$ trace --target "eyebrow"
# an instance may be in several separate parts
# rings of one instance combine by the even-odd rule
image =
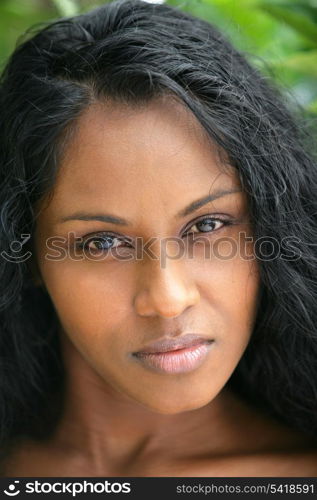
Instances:
[[[90,221],[92,220],[110,223],[123,226],[127,226],[132,225],[131,221],[115,216],[111,214],[90,214],[82,212],[76,212],[68,216],[62,217],[58,222],[66,222],[71,220],[75,220]],[[221,197],[235,193],[242,192],[242,188],[234,188],[236,189],[227,190],[221,189],[217,190],[210,194],[194,201],[187,206],[176,214],[176,218],[181,218],[186,216],[195,211],[202,206]]]

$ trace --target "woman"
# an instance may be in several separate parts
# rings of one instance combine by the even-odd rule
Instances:
[[[151,5],[137,0],[116,1],[80,16],[52,23],[16,48],[4,72],[1,85],[1,353],[1,405],[2,475],[16,476],[313,476],[317,474],[316,365],[316,310],[317,286],[316,261],[316,166],[305,145],[308,137],[299,121],[290,115],[277,92],[213,26],[167,5]]]

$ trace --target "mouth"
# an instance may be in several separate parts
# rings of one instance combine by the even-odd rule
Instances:
[[[133,353],[133,357],[145,367],[156,372],[169,374],[186,373],[198,368],[205,360],[211,348],[214,343],[214,339],[207,339],[200,337],[187,335],[180,342],[181,336],[178,340],[174,339],[168,339],[152,345],[142,351]]]

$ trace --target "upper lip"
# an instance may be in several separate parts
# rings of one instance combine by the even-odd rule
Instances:
[[[146,345],[143,349],[133,354],[138,354],[166,352],[190,347],[201,344],[201,343],[212,342],[213,339],[210,339],[198,334],[186,334],[174,338],[166,337],[162,339]]]

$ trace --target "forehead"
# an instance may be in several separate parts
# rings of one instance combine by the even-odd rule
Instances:
[[[179,200],[198,197],[208,193],[210,188],[227,188],[239,186],[238,176],[235,170],[221,160],[215,146],[211,141],[194,115],[180,103],[170,98],[161,98],[139,107],[106,102],[93,104],[80,116],[62,159],[50,209],[74,208],[75,204],[80,209],[89,204],[89,208],[98,208],[99,203],[109,203],[114,211],[124,203],[127,210],[134,210],[142,199],[142,206],[160,201],[165,206],[174,205]]]

